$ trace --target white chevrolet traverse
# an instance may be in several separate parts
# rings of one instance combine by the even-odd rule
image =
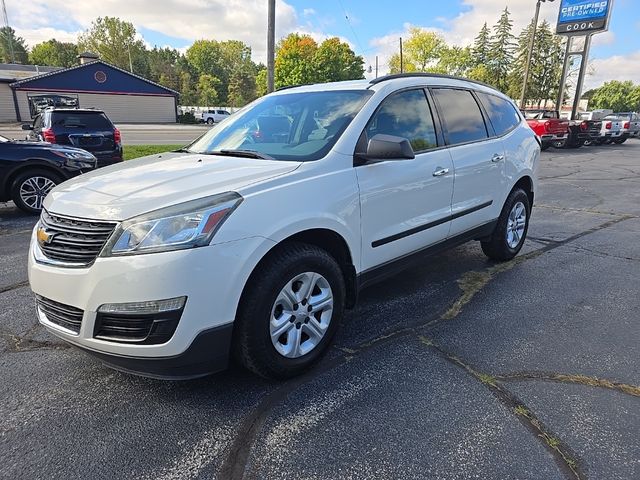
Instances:
[[[29,280],[36,297],[38,320],[52,333],[120,370],[161,378],[188,378],[223,370],[232,356],[247,368],[263,376],[285,378],[303,372],[326,351],[346,309],[354,306],[359,289],[413,264],[415,259],[470,240],[479,240],[486,255],[500,261],[512,259],[523,246],[533,203],[540,146],[516,107],[506,96],[482,84],[451,77],[409,74],[358,81],[287,88],[257,100],[180,151],[151,156],[92,172],[61,184],[48,194],[29,249]]]

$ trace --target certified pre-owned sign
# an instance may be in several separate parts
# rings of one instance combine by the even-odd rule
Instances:
[[[557,33],[568,35],[574,34],[595,33],[601,31],[607,30],[612,0],[562,0],[561,3],[557,26]]]

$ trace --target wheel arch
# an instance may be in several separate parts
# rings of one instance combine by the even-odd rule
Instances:
[[[253,269],[248,279],[246,284],[250,284],[252,278],[260,268],[274,253],[280,249],[285,248],[287,244],[294,243],[303,243],[315,246],[322,249],[331,255],[336,261],[340,267],[345,281],[346,293],[346,308],[354,308],[357,298],[357,282],[356,269],[354,265],[353,256],[346,239],[336,231],[328,228],[311,228],[291,234],[276,243],[262,256]],[[244,295],[244,288],[241,297]]]
[[[529,199],[530,206],[533,206],[534,200],[534,184],[533,180],[529,175],[525,175],[520,178],[515,184],[511,191],[512,193],[516,188],[520,188],[525,191]]]
[[[2,184],[2,189],[6,194],[7,196],[11,196],[11,191],[18,176],[27,171],[32,170],[44,170],[56,175],[63,181],[66,177],[61,170],[54,167],[48,163],[43,163],[36,160],[29,160],[25,163],[22,163],[11,171],[6,177],[3,186]]]

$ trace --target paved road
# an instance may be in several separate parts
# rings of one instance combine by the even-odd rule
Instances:
[[[154,144],[187,144],[211,128],[205,125],[148,125],[126,124],[120,124],[116,126],[121,130],[124,146],[129,145]],[[0,134],[9,138],[14,138],[21,139],[25,138],[25,132],[17,125],[6,125],[0,125]]]
[[[412,270],[364,292],[358,307],[347,315],[332,349],[318,367],[302,378],[282,383],[264,381],[237,370],[190,382],[158,382],[115,372],[48,335],[35,323],[32,296],[24,282],[28,231],[34,220],[21,215],[8,205],[0,209],[0,478],[279,479],[303,478],[540,479],[640,479],[640,321],[640,141],[623,145],[543,153],[540,190],[525,251],[514,261],[498,265],[487,261],[476,244],[469,244],[416,265]]]

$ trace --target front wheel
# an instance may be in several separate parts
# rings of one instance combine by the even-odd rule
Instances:
[[[528,230],[531,207],[528,195],[522,189],[518,188],[511,192],[504,205],[493,233],[489,240],[480,242],[482,249],[486,256],[494,260],[501,261],[505,261],[510,260],[518,254],[524,243]]]
[[[284,379],[299,375],[318,361],[329,345],[342,318],[345,300],[345,283],[340,266],[327,252],[315,246],[301,243],[290,243],[278,247],[251,276],[245,287],[236,320],[233,343],[233,353],[236,360],[249,370],[263,377]]]
[[[11,190],[11,195],[12,199],[18,208],[30,214],[39,214],[43,207],[43,203],[46,196],[57,184],[61,183],[61,178],[57,175],[49,171],[36,169],[24,172],[18,175],[13,184]]]

